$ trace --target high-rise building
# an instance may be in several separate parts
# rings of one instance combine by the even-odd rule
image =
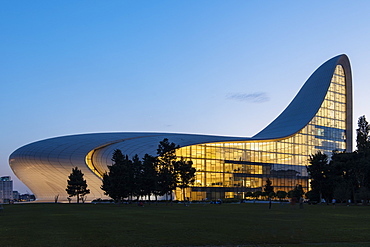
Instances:
[[[307,191],[309,186],[306,166],[310,155],[319,151],[329,154],[334,150],[343,151],[352,151],[352,80],[350,64],[347,55],[339,55],[327,61],[312,74],[286,109],[270,124],[251,138],[167,133],[104,133],[73,135],[48,139],[25,145],[12,153],[9,161],[14,173],[29,187],[39,200],[53,200],[58,194],[61,201],[68,197],[65,191],[67,178],[73,168],[78,167],[84,174],[91,192],[88,196],[88,200],[105,197],[100,187],[102,176],[112,162],[111,157],[116,148],[131,157],[136,154],[142,157],[145,153],[156,155],[157,144],[165,138],[181,146],[176,152],[177,156],[192,160],[197,171],[195,184],[186,190],[186,196],[193,200],[244,197],[245,192],[261,190],[267,179],[271,180],[275,190],[292,190],[298,183]],[[176,191],[176,196],[181,199],[181,191]]]
[[[10,176],[5,176],[0,178],[0,203],[6,203],[12,200],[13,200],[13,181],[12,181]]]

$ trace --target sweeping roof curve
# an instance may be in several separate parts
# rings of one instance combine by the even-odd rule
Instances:
[[[141,148],[135,151],[141,154],[144,149],[149,153],[155,152],[159,139],[168,138],[172,141],[181,146],[186,146],[204,143],[217,142],[231,142],[257,140],[268,140],[284,138],[292,135],[296,133],[306,126],[315,115],[319,109],[324,99],[330,84],[336,65],[341,64],[345,69],[346,77],[351,78],[351,72],[348,57],[345,55],[339,55],[332,58],[323,64],[313,73],[302,87],[296,96],[282,113],[266,127],[251,138],[190,134],[166,133],[144,132],[121,132],[101,133],[81,134],[56,137],[43,140],[28,144],[16,150],[10,155],[10,159],[17,156],[27,157],[31,158],[37,153],[42,157],[46,152],[47,154],[63,152],[68,150],[77,156],[84,155],[89,151],[106,145],[119,147],[121,142],[130,140],[130,143],[137,145],[140,143]],[[148,151],[147,147],[152,147]]]
[[[298,132],[308,124],[316,114],[320,108],[323,102],[331,82],[331,79],[337,65],[342,65],[345,70],[347,83],[351,85],[351,72],[349,60],[346,55],[342,54],[332,58],[320,66],[308,79],[295,97],[284,111],[273,121],[269,125],[252,137],[252,139],[261,140],[278,139],[288,137]],[[349,94],[351,94],[351,90],[348,90]]]

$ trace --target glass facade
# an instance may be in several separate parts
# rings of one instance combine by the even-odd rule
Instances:
[[[281,190],[288,191],[293,189],[295,185],[301,184],[306,192],[309,187],[307,169],[309,156],[320,151],[330,155],[333,150],[344,151],[346,147],[346,85],[344,69],[341,65],[337,65],[325,98],[319,110],[307,125],[296,134],[282,139],[235,142],[226,142],[206,143],[182,147],[176,151],[176,155],[192,161],[196,170],[196,180],[193,186],[188,189],[185,196],[192,200],[216,199],[225,198],[244,198],[245,192],[262,190],[267,178],[271,180],[275,191]],[[183,198],[179,189],[176,193],[176,197]]]

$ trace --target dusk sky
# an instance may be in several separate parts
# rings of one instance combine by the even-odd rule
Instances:
[[[357,126],[357,118],[362,115],[370,116],[370,1],[219,1],[215,0],[153,1],[0,1],[0,134],[0,176],[10,175],[14,181],[14,189],[23,193],[31,191],[17,179],[8,164],[8,156],[19,147],[35,141],[52,137],[80,133],[130,131],[194,133],[234,136],[253,136],[278,116],[290,102],[307,79],[322,63],[339,54],[347,54],[352,64],[354,95],[354,130]]]

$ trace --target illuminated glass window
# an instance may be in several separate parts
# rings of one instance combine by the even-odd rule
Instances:
[[[320,151],[330,155],[333,150],[343,151],[346,147],[345,138],[346,124],[345,120],[346,91],[344,70],[341,65],[337,65],[325,98],[319,110],[313,119],[300,131],[294,135],[281,140],[271,140],[234,143],[210,143],[181,148],[177,150],[177,156],[192,160],[197,171],[195,184],[188,193],[195,199],[206,199],[229,197],[238,197],[243,198],[244,192],[263,190],[264,181],[268,178],[272,181],[275,190],[292,190],[296,184],[302,185],[307,192],[308,186],[308,176],[306,166],[310,155]],[[215,188],[210,191],[209,187]],[[182,193],[180,190],[175,193]]]

